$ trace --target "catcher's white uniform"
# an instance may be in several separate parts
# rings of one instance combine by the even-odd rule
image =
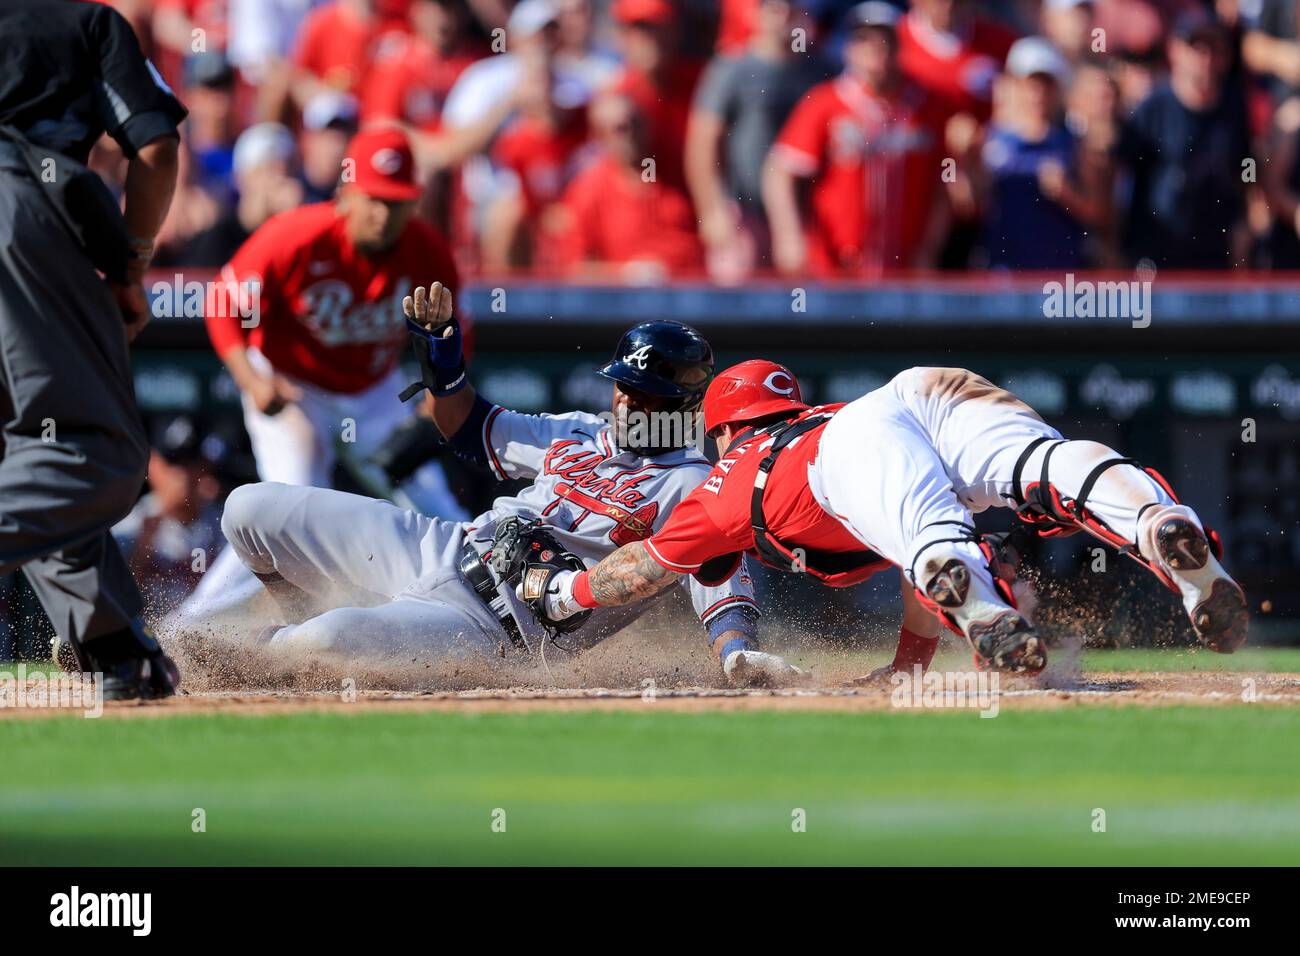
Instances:
[[[534,478],[517,496],[499,498],[490,510],[467,523],[448,522],[404,511],[388,503],[325,489],[262,483],[240,487],[229,497],[222,525],[235,553],[255,575],[278,576],[309,596],[323,614],[278,629],[270,638],[271,646],[370,654],[488,652],[511,646],[505,627],[457,569],[466,542],[481,554],[490,548],[498,522],[514,515],[543,518],[562,546],[592,565],[623,544],[649,536],[662,525],[676,504],[702,481],[712,466],[693,447],[652,456],[616,448],[610,426],[598,416],[582,413],[532,416],[482,402],[451,443],[462,456],[485,463],[498,478]],[[706,628],[739,609],[754,609],[751,579],[743,564],[728,581],[709,588],[688,577],[681,582]],[[655,600],[597,610],[581,629],[560,639],[563,648],[584,649],[621,629],[652,606]],[[496,588],[530,646],[545,634],[510,586]]]

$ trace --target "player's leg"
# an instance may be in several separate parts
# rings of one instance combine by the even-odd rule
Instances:
[[[344,607],[331,610],[297,624],[286,626],[266,632],[267,647],[273,651],[311,654],[328,653],[355,658],[419,660],[490,656],[496,652],[506,637],[499,623],[487,613],[485,606],[466,587],[463,594],[454,590],[440,589],[440,596],[447,600],[418,600],[402,599],[371,607]]]
[[[988,556],[973,528],[971,513],[958,498],[940,459],[913,415],[887,391],[879,390],[843,408],[825,429],[810,480],[816,497],[863,543],[902,568],[906,581],[916,588],[918,599],[970,642],[981,660],[998,669],[1037,670],[1045,664],[1045,650],[1031,624],[1014,608],[1009,591],[994,581]]]
[[[287,405],[276,414],[269,415],[257,410],[247,396],[243,397],[244,419],[261,481],[321,487],[331,486],[335,455],[328,424],[332,414],[327,396],[308,383],[297,383],[303,392],[300,400]],[[271,374],[273,370],[267,360],[258,353],[250,350],[249,361],[260,373]]]
[[[966,369],[912,369],[895,378],[894,389],[923,422],[962,500],[978,511],[991,506],[1014,507],[1043,533],[1069,533],[1081,529],[1137,558],[1180,595],[1198,636],[1210,647],[1229,653],[1246,640],[1247,620],[1243,593],[1218,562],[1218,544],[1192,509],[1179,503],[1163,478],[1100,442],[1066,440],[1018,398]]]
[[[248,569],[261,580],[291,621],[321,608],[374,605],[388,601],[433,569],[455,566],[462,528],[400,509],[387,502],[331,490],[262,483],[237,488],[227,500],[222,525],[230,547]]]

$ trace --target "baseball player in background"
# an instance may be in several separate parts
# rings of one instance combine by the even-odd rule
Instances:
[[[1248,621],[1244,594],[1219,563],[1221,548],[1190,507],[1180,504],[1163,477],[1095,441],[1069,441],[1013,395],[964,368],[912,368],[849,405],[806,406],[792,372],[772,362],[755,359],[722,372],[709,387],[704,403],[705,426],[723,456],[707,479],[652,537],[626,545],[589,571],[557,573],[544,605],[552,618],[646,598],[687,574],[702,583],[726,576],[745,552],[779,569],[807,572],[830,586],[855,585],[890,564],[901,567],[905,618],[892,670],[930,664],[943,623],[968,639],[981,666],[1034,673],[1046,665],[1046,648],[1032,625],[1016,608],[1004,555],[973,527],[972,514],[993,507],[1014,507],[1030,527],[1045,535],[1087,532],[1138,560],[1180,596],[1199,639],[1213,650],[1229,654],[1246,640]]]
[[[692,429],[637,429],[636,417],[657,413],[693,425],[713,364],[712,351],[698,331],[676,322],[651,320],[626,332],[612,361],[597,371],[614,382],[611,414],[528,415],[504,409],[481,397],[468,382],[450,291],[437,283],[405,300],[423,377],[403,394],[407,398],[428,386],[434,421],[458,457],[500,479],[532,479],[533,483],[468,523],[426,517],[384,502],[330,490],[264,482],[235,489],[227,503],[222,525],[233,552],[259,578],[284,614],[284,625],[268,628],[258,636],[269,648],[383,657],[531,652],[552,639],[565,650],[585,649],[629,624],[654,602],[600,610],[560,644],[559,635],[575,622],[553,622],[538,612],[548,578],[562,570],[582,568],[662,527],[675,507],[710,471],[708,460],[690,442]],[[687,577],[682,583],[729,677],[758,682],[795,669],[755,648],[756,613],[751,580],[742,561],[707,586]]]
[[[405,383],[398,360],[408,341],[401,305],[417,274],[431,270],[448,277],[448,288],[458,288],[458,272],[447,244],[432,226],[413,216],[421,192],[406,135],[394,128],[376,128],[358,132],[348,147],[338,199],[285,211],[256,230],[222,271],[221,301],[205,316],[210,339],[241,393],[247,429],[261,480],[294,485],[329,487],[340,450],[368,490],[394,497],[407,507],[452,520],[469,517],[452,494],[440,465],[431,461],[416,470],[395,494],[386,475],[366,463],[413,415],[395,397]],[[233,607],[260,590],[233,556],[221,555],[181,611],[183,620],[199,621]]]

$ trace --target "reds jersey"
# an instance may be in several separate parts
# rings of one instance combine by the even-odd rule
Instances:
[[[491,509],[468,524],[466,535],[482,553],[490,548],[498,520],[515,515],[542,517],[563,547],[579,556],[590,567],[623,545],[646,538],[664,526],[670,514],[709,473],[709,461],[693,447],[650,457],[614,446],[610,426],[597,416],[585,413],[530,415],[507,410],[495,406],[480,426],[480,436],[491,470],[499,479],[533,478],[533,483],[514,496],[498,498]],[[717,615],[741,605],[755,607],[751,577],[742,562],[718,586],[705,586],[689,576],[681,581],[705,626]],[[624,606],[597,608],[590,621],[569,637],[590,644],[624,627],[655,603],[652,599]]]
[[[751,502],[759,466],[775,439],[761,430],[727,451],[703,483],[678,506],[663,527],[645,541],[649,556],[670,570],[714,580],[715,576],[731,573],[742,552],[758,558],[751,518]],[[816,458],[825,423],[794,439],[781,451],[767,481],[764,497],[764,514],[769,532],[788,547],[835,553],[863,552],[863,545],[835,517],[820,506],[809,487],[808,469]],[[859,583],[880,567],[826,582],[838,586]],[[794,422],[818,413],[839,411],[843,404],[818,406],[796,416]]]
[[[857,79],[844,74],[810,89],[788,119],[773,147],[773,157],[794,174],[812,179],[808,228],[810,265],[819,272],[877,272],[911,266],[929,224],[940,181],[943,105],[910,82],[889,96],[874,94]]]
[[[361,254],[348,239],[343,220],[331,202],[304,206],[272,217],[246,241],[220,275],[229,295],[247,295],[237,291],[240,283],[255,283],[260,295],[260,310],[254,327],[244,328],[235,299],[228,299],[222,308],[208,308],[206,319],[210,336],[219,357],[240,344],[258,349],[278,372],[335,393],[357,393],[376,384],[392,370],[409,342],[400,303],[417,282],[432,276],[453,289],[459,288],[459,276],[447,244],[429,224],[413,218],[394,247],[376,256]]]

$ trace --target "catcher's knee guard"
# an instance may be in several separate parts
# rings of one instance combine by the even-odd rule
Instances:
[[[1141,555],[1135,543],[1118,534],[1087,508],[1086,503],[1097,482],[1107,470],[1115,466],[1130,465],[1145,473],[1167,493],[1175,504],[1181,503],[1169,482],[1156,469],[1142,465],[1132,458],[1117,457],[1100,462],[1088,473],[1075,497],[1064,496],[1049,478],[1052,454],[1069,440],[1042,436],[1026,446],[1014,468],[1012,487],[1018,517],[1042,537],[1068,536],[1082,530],[1116,549],[1150,570],[1165,586],[1177,593],[1179,589],[1168,573],[1156,563]],[[1022,472],[1033,452],[1048,440],[1056,442],[1044,452],[1039,480],[1022,483]],[[1222,557],[1222,543],[1216,531],[1206,527],[1204,533],[1216,558]],[[1147,509],[1159,506],[1160,502],[1149,502],[1138,511],[1138,520]]]

